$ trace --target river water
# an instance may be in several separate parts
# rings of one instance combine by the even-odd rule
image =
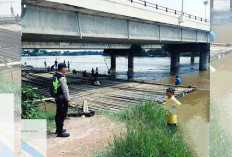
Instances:
[[[22,63],[27,63],[27,65],[32,65],[32,66],[44,68],[44,62],[45,60],[48,66],[53,65],[56,58],[58,62],[70,62],[70,68],[78,71],[82,71],[86,70],[87,72],[91,72],[91,69],[98,67],[99,73],[103,74],[107,74],[110,67],[110,56],[92,55],[87,55],[83,56],[57,56],[59,57],[50,56],[22,57]],[[165,77],[170,75],[170,57],[134,57],[134,79],[136,80],[155,81],[153,80],[161,81]],[[190,57],[180,57],[180,63],[179,74],[191,72],[197,72],[198,70],[199,57],[195,57],[195,64],[190,64]],[[126,74],[128,69],[128,61],[127,57],[117,56],[116,63],[116,74],[117,78],[125,79],[127,76]]]
[[[219,126],[213,126],[217,124],[212,124],[213,128],[214,127],[218,127],[223,131],[217,134],[221,134],[225,133],[225,134],[230,141],[232,141],[232,113],[232,80],[231,82],[232,75],[232,71],[231,67],[232,63],[232,54],[230,54],[225,56],[219,60],[212,62],[212,66],[216,69],[216,73],[211,73],[210,88],[211,113],[211,119],[216,120],[218,125]],[[213,139],[216,135],[213,131],[210,135],[211,135]],[[232,152],[232,145],[231,147],[231,154]]]
[[[231,116],[232,110],[232,85],[231,81],[232,75],[232,71],[231,67],[232,63],[232,53],[223,57],[219,60],[214,61],[210,64],[216,69],[216,73],[211,73],[210,86],[211,113],[211,119],[216,121],[218,126],[212,123],[211,125],[215,127],[219,127],[222,131],[219,133],[210,132],[211,137],[213,140],[216,136],[216,134],[221,134],[225,133],[228,139],[232,140],[232,114]],[[216,32],[217,40],[214,42],[219,42],[228,43],[232,44],[232,9],[229,8],[229,0],[220,0],[216,1],[216,6],[213,10],[211,14],[212,20],[211,26],[212,30]],[[221,150],[225,150],[222,147]],[[231,152],[232,154],[232,147]]]
[[[180,57],[180,66],[178,74],[182,79],[183,85],[190,86],[188,85],[195,86],[199,89],[198,90],[190,94],[179,99],[182,103],[181,107],[177,108],[178,118],[179,125],[180,125],[183,132],[184,138],[187,143],[194,152],[194,156],[208,156],[209,132],[209,72],[199,72],[199,57],[195,57],[195,64],[190,64],[190,57]],[[174,80],[175,74],[170,73],[170,57],[134,57],[134,80],[141,80],[158,83],[163,83],[174,84]],[[107,74],[107,66],[110,67],[110,56],[102,56],[98,55],[94,56],[88,55],[90,56],[61,56],[57,57],[58,62],[70,61],[71,65],[71,69],[75,69],[79,71],[87,70],[87,72],[90,72],[92,67],[99,67],[99,72]],[[40,67],[44,67],[44,62],[45,60],[50,67],[55,62],[56,57],[49,56],[43,57],[22,57],[22,63],[26,62],[28,66],[29,65]],[[126,79],[127,65],[127,58],[118,56],[116,62],[117,63],[116,68],[117,73],[116,74],[116,78]]]
[[[232,11],[230,8],[230,0],[215,0],[214,7],[211,12],[211,30],[215,32],[216,34],[216,38],[217,38],[215,42],[220,43],[232,43]]]

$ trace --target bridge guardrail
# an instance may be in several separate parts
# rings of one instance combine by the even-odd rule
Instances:
[[[149,2],[145,0],[127,0],[125,1],[129,1],[129,2],[145,6],[146,7],[148,7],[153,8],[157,10],[161,10],[163,11],[172,13],[178,15],[182,15],[182,12],[180,11],[169,8],[153,3]],[[208,20],[204,18],[199,17],[194,15],[189,14],[185,12],[183,12],[183,16],[188,17],[186,18],[191,18],[196,20],[208,23],[210,23],[210,20]]]

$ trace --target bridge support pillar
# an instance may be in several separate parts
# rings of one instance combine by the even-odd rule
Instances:
[[[128,56],[128,70],[129,72],[133,72],[134,64],[134,57],[133,53],[129,53]]]
[[[179,61],[178,63],[179,57],[179,52],[171,52],[171,70],[175,70],[179,68]]]
[[[111,71],[114,72],[116,71],[116,55],[115,54],[111,54]]]
[[[191,52],[191,63],[194,63],[195,59],[195,53],[193,52]]]
[[[209,67],[209,63],[208,65],[209,61],[209,52],[200,52],[200,57],[199,70],[203,71],[207,71]]]

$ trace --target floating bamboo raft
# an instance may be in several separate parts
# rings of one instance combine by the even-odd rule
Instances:
[[[81,107],[84,101],[87,100],[88,102],[89,109],[94,111],[101,110],[109,110],[115,112],[117,112],[125,108],[129,105],[133,105],[146,100],[152,100],[158,103],[163,103],[166,97],[165,92],[166,88],[171,85],[163,84],[158,84],[152,83],[140,82],[121,80],[111,80],[106,77],[100,77],[99,79],[102,86],[93,86],[89,78],[84,78],[80,75],[76,75],[69,73],[66,76],[68,81],[71,99],[73,105],[78,105]],[[23,84],[27,85],[31,85],[37,87],[36,92],[46,98],[43,100],[53,100],[50,96],[49,88],[50,86],[49,81],[50,83],[53,73],[22,73],[22,80]],[[184,95],[195,90],[195,87],[186,87],[182,86],[180,87],[176,87],[176,91],[175,94],[177,98]]]

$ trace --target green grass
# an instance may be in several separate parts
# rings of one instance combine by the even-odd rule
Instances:
[[[46,119],[47,121],[47,129],[50,133],[51,131],[51,130],[55,128],[55,115],[56,113],[54,112],[40,111],[39,110],[36,114],[35,113],[31,119]]]
[[[232,155],[232,141],[228,138],[220,127],[218,123],[215,119],[211,119],[210,122],[210,157],[217,157],[221,156],[226,157],[231,157]]]
[[[181,136],[180,137],[181,133],[178,127],[167,126],[166,122],[165,111],[160,105],[156,104],[155,105],[152,101],[148,101],[144,104],[140,104],[128,107],[127,109],[121,112],[113,114],[113,116],[125,122],[127,130],[119,135],[114,137],[114,140],[110,142],[106,152],[104,153],[100,152],[100,156],[111,157],[147,157],[164,156],[168,156],[172,157],[177,156],[185,157],[192,156],[192,153],[186,144]],[[106,112],[106,113],[112,117],[112,114]]]

